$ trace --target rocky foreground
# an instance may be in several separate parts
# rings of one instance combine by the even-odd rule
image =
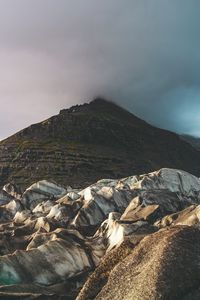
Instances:
[[[200,299],[200,179],[186,172],[166,168],[149,174],[128,177],[118,180],[104,179],[82,190],[59,186],[54,183],[46,181],[40,181],[32,185],[21,194],[20,189],[11,184],[5,185],[0,193],[0,299],[43,299],[112,300],[177,299],[190,300]]]

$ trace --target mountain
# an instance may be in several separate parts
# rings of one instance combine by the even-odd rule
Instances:
[[[200,151],[200,138],[189,135],[185,135],[187,134],[179,136],[184,140],[191,144],[193,147],[199,151]]]
[[[31,299],[44,300],[119,300],[142,299],[159,300],[195,300],[200,299],[200,266],[199,262],[200,252],[200,179],[184,171],[173,169],[164,168],[148,174],[139,174],[125,178],[113,179],[103,179],[83,189],[66,188],[44,180],[35,183],[29,187],[21,194],[13,185],[9,183],[0,190],[0,299],[25,300]]]
[[[76,187],[90,184],[98,179],[107,177],[112,178],[117,178],[139,173],[145,173],[163,167],[169,167],[183,169],[199,176],[200,174],[200,153],[174,133],[168,131],[153,127],[124,109],[114,103],[98,98],[88,104],[78,105],[72,107],[68,109],[61,110],[59,114],[39,123],[26,128],[10,137],[0,142],[0,187],[9,182],[18,184],[24,188],[36,181],[42,179],[53,180],[65,186],[70,185]]]

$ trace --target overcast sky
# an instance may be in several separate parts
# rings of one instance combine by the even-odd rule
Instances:
[[[183,132],[200,136],[200,0],[195,0],[92,0],[0,0],[0,139],[4,138],[22,128],[58,113],[60,109],[69,107],[73,104],[85,102],[99,95],[116,101],[137,115],[155,125],[179,132]]]

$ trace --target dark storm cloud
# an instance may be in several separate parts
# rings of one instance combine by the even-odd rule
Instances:
[[[4,137],[23,127],[57,113],[59,109],[67,107],[75,103],[81,103],[96,96],[101,95],[114,100],[146,120],[158,126],[177,131],[200,135],[199,113],[200,109],[200,40],[199,36],[200,20],[199,16],[200,4],[199,0],[150,0],[100,0],[0,0],[0,103],[1,107],[0,130],[0,137]]]

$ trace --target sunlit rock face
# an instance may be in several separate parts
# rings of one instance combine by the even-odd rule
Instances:
[[[13,184],[9,183],[3,186],[3,191],[4,191],[9,195],[13,196],[15,198],[20,199],[22,195],[22,192],[21,188]]]
[[[200,293],[199,289],[200,271],[199,261],[200,251],[200,246],[199,242],[200,234],[200,230],[194,227],[180,227],[173,227],[169,230],[161,231],[147,236],[133,249],[129,255],[121,260],[110,272],[107,283],[103,287],[99,293],[95,295],[92,299],[101,300],[113,300],[122,299],[126,300],[137,299],[150,299],[154,300],[161,299],[171,299],[175,300],[182,299],[186,300],[193,299],[199,299]],[[89,298],[79,297],[79,300],[87,299]]]
[[[108,217],[109,213],[116,211],[122,213],[128,205],[132,199],[135,193],[129,189],[124,190],[124,186],[122,187],[116,185],[115,188],[111,185],[116,184],[115,180],[114,182],[110,183],[106,186],[102,186],[102,183],[100,182],[88,188],[81,192],[83,199],[83,205],[82,207],[76,216],[73,221],[74,227],[81,228],[93,226],[98,226]]]
[[[83,189],[74,189],[70,187],[63,187],[54,183],[43,180],[32,185],[22,193],[18,187],[6,184],[0,194],[0,298],[9,296],[13,299],[25,299],[30,296],[36,299],[54,299],[62,296],[71,299],[126,299],[142,299],[150,295],[147,290],[142,288],[142,282],[150,280],[150,292],[153,296],[147,299],[165,299],[165,288],[160,288],[158,294],[153,292],[159,284],[159,275],[156,279],[151,276],[147,278],[143,269],[150,273],[162,267],[165,262],[165,258],[173,256],[173,240],[180,237],[180,243],[174,244],[180,247],[182,239],[186,246],[190,241],[189,232],[194,233],[194,246],[197,242],[196,239],[199,235],[200,215],[200,179],[186,172],[178,170],[165,168],[148,174],[136,175],[117,180],[103,179]],[[131,255],[131,260],[135,261],[135,273],[131,275],[136,285],[125,285],[121,280],[127,281],[128,275],[123,266],[130,263],[127,255]],[[168,285],[167,278],[163,270],[163,286]],[[113,277],[120,282],[116,289],[113,284]],[[192,265],[190,271],[195,273],[199,270]],[[181,247],[174,253],[175,257],[182,252]],[[171,264],[169,270],[173,269],[172,260],[168,259],[167,264]],[[138,251],[144,251],[140,262]],[[192,253],[192,249],[186,248],[185,253]],[[169,292],[177,293],[173,288],[169,288]],[[187,283],[190,288],[193,292],[193,284]],[[194,275],[194,282],[198,281],[198,276]],[[117,274],[114,267],[119,263]],[[20,298],[20,293],[24,293],[24,298]],[[122,296],[124,287],[127,292]],[[186,264],[184,255],[182,264]],[[197,250],[194,255],[200,255]],[[168,247],[168,241],[172,246]],[[187,276],[182,279],[185,282]]]
[[[182,225],[191,226],[199,226],[200,224],[200,205],[191,205],[183,210],[173,214],[167,215],[160,220],[159,220],[154,224],[160,228],[164,228],[170,226]]]
[[[23,193],[21,201],[26,208],[33,209],[41,202],[46,201],[44,200],[58,199],[65,195],[67,192],[67,190],[53,183],[44,180],[36,183],[31,186]]]

